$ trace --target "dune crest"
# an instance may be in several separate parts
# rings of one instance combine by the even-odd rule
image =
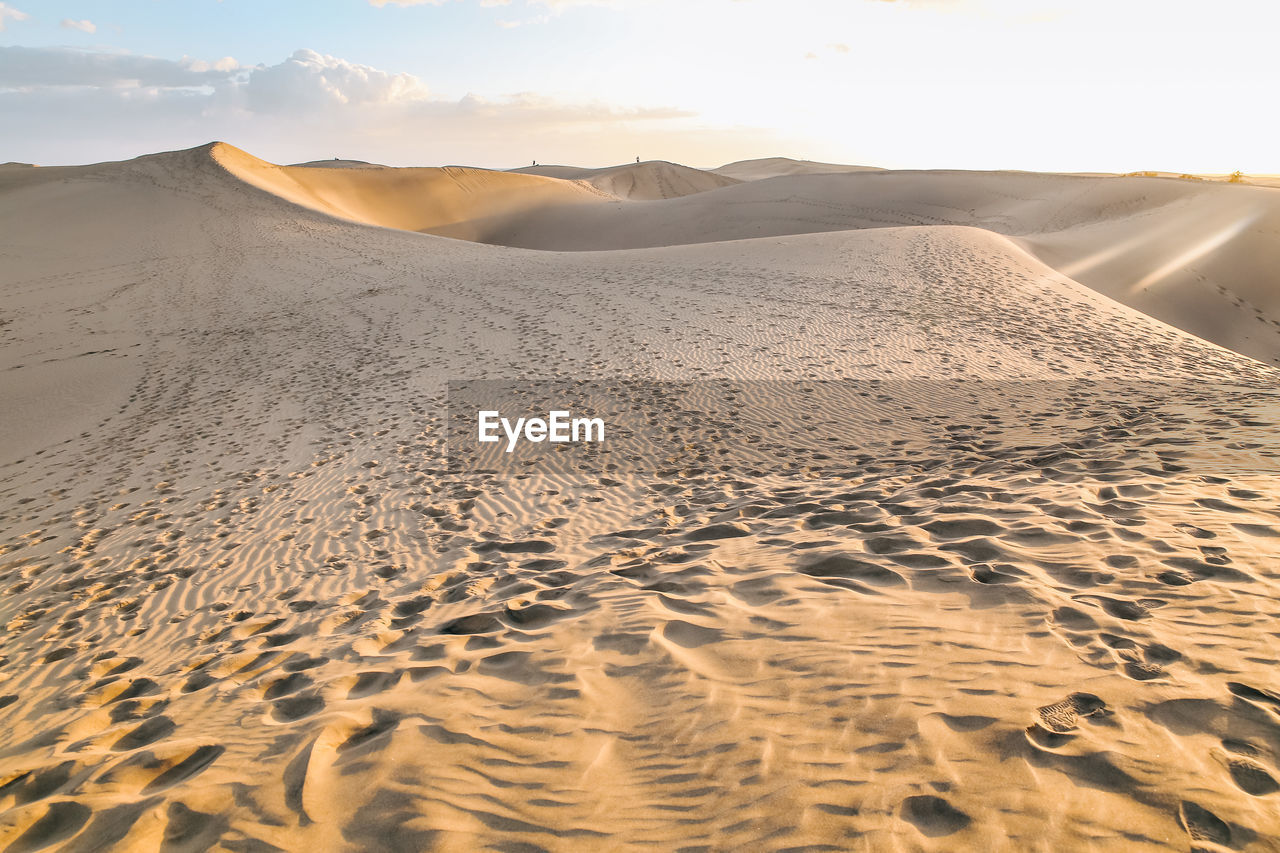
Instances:
[[[249,184],[294,203],[344,219],[409,231],[426,231],[462,239],[477,239],[466,223],[489,216],[527,216],[549,206],[567,206],[603,202],[604,196],[580,184],[532,176],[461,167],[378,168],[365,165],[317,168],[325,163],[278,167],[223,142],[209,146],[210,156],[230,173]]]
[[[724,165],[710,171],[716,174],[734,178],[741,181],[752,181],[789,175],[830,174],[883,171],[880,167],[836,164],[779,157],[738,161]]]
[[[382,169],[393,168],[380,164],[376,164],[365,161],[334,158],[333,160],[320,160],[303,162],[289,165],[293,167],[318,168],[374,169]]]
[[[663,161],[648,161],[639,163],[596,169],[589,169],[557,165],[524,167],[512,171],[517,173],[539,175],[567,180],[583,181],[618,198],[641,201],[677,198],[700,193],[739,183],[737,178]]]
[[[469,225],[481,241],[520,247],[564,251],[628,249],[888,227],[933,227],[958,225],[980,228],[1012,238],[1025,250],[1071,278],[1169,324],[1268,363],[1280,363],[1280,293],[1273,270],[1280,268],[1280,194],[1269,188],[1146,178],[994,172],[865,171],[841,174],[799,174],[755,180],[649,205],[611,205],[603,210],[552,206],[533,216],[497,214]]]
[[[1280,363],[1280,293],[1273,271],[1280,266],[1280,195],[1270,188],[1157,178],[996,172],[890,171],[851,167],[843,173],[793,174],[739,181],[659,161],[597,170],[544,165],[508,172],[463,167],[397,168],[318,163],[278,167],[222,142],[187,151],[150,155],[124,164],[4,169],[0,187],[36,184],[71,175],[156,164],[179,170],[200,170],[212,162],[233,177],[288,202],[349,221],[512,247],[557,251],[637,249],[872,228],[966,226],[998,233],[1066,276],[1175,327],[1269,364]],[[746,162],[773,168],[775,160]]]

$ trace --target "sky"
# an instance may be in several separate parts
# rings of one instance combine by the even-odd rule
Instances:
[[[901,168],[1280,173],[1280,112],[1273,107],[1280,71],[1275,54],[1280,5],[1270,0],[558,0],[3,0],[0,4],[0,160],[52,164],[97,162],[224,141],[277,163],[342,157],[394,165],[466,165],[506,168],[537,162],[601,166],[641,159],[664,159],[706,168],[741,159],[775,156]]]

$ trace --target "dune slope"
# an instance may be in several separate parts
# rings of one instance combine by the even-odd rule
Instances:
[[[1017,238],[1024,247],[1069,276],[1157,319],[1268,363],[1280,363],[1280,292],[1273,272],[1280,264],[1280,195],[1266,188],[1161,179],[1014,173],[853,171],[840,174],[792,174],[742,183],[662,162],[595,170],[555,166],[537,167],[545,176],[448,167],[441,169],[327,169],[273,166],[220,143],[212,148],[213,157],[237,177],[291,201],[347,219],[502,245],[559,251],[638,248],[876,227],[966,225]],[[634,200],[657,200],[657,205],[626,204]]]
[[[829,174],[872,171],[882,171],[879,167],[834,164],[777,157],[737,161],[709,171],[742,181],[751,181],[787,175],[808,174]]]
[[[603,196],[579,184],[530,176],[461,167],[417,168],[336,167],[323,163],[284,167],[273,165],[224,143],[216,143],[208,150],[215,161],[235,176],[263,190],[300,205],[346,219],[410,231],[429,231],[463,239],[477,238],[465,223],[488,216],[523,216],[552,205],[570,206],[600,202]]]
[[[610,205],[603,208],[554,208],[533,217],[495,216],[470,226],[485,242],[552,250],[596,250],[646,247],[877,227],[966,225],[1017,238],[1023,246],[1067,275],[1115,299],[1180,328],[1269,363],[1280,361],[1280,293],[1274,270],[1280,267],[1280,194],[1265,188],[1144,178],[1093,177],[1006,173],[932,172],[869,172],[838,175],[798,175],[755,181],[649,206]]]
[[[567,180],[583,181],[618,198],[641,201],[676,198],[733,185],[740,181],[732,177],[663,161],[650,161],[598,169],[585,169],[567,166],[534,166],[511,170],[517,173],[539,175]]]

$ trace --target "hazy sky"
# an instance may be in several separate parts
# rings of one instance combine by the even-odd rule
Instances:
[[[642,157],[709,166],[747,157],[782,156],[905,168],[986,168],[1280,172],[1280,112],[1273,106],[1280,75],[1275,39],[1280,30],[1280,3],[1269,0],[491,0],[5,0],[0,3],[0,159],[53,164],[115,159],[222,139],[277,163],[341,156],[398,165],[454,163],[502,167],[538,162],[606,165]]]

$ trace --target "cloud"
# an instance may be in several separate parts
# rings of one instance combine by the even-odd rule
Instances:
[[[295,162],[334,155],[329,149],[387,163],[455,162],[459,159],[499,165],[522,162],[542,151],[590,151],[604,135],[621,138],[650,137],[669,122],[688,120],[693,114],[672,108],[621,108],[597,102],[570,103],[527,91],[498,97],[469,94],[457,100],[433,96],[424,82],[411,74],[389,72],[304,49],[277,63],[246,67],[230,57],[218,60],[172,59],[70,49],[0,46],[0,113],[13,120],[0,123],[0,145],[9,157],[42,163],[99,160],[192,146],[221,138],[276,162]]]
[[[62,47],[31,48],[18,46],[0,46],[0,88],[39,92],[57,88],[136,89],[167,90],[196,88],[217,96],[217,105],[255,113],[296,114],[336,107],[420,101],[429,95],[426,86],[412,75],[391,73],[302,49],[278,64],[245,67],[229,56],[212,62],[186,57],[176,60],[121,53],[95,52]]]
[[[5,2],[0,2],[0,32],[5,30],[6,20],[21,21],[29,20],[29,15],[19,10],[9,6]]]
[[[209,86],[228,81],[241,68],[232,58],[224,59],[212,65],[186,59],[172,60],[118,53],[91,52],[59,47],[30,48],[19,46],[0,46],[0,88],[35,89],[54,87],[91,87],[104,88],[127,87],[153,87],[168,88]]]
[[[294,113],[339,105],[391,104],[426,99],[428,92],[426,85],[413,75],[402,73],[394,74],[304,49],[297,51],[282,63],[254,68],[243,85],[244,104],[249,111],[271,113]]]
[[[213,62],[185,58],[174,60],[123,53],[95,52],[62,47],[35,48],[0,45],[0,88],[35,95],[61,89],[93,89],[105,94],[127,90],[149,90],[156,98],[176,90],[200,90],[219,109],[275,116],[334,115],[353,109],[382,109],[386,114],[455,115],[501,120],[513,115],[537,113],[544,118],[559,121],[596,120],[623,121],[678,117],[688,114],[668,109],[618,108],[599,103],[568,104],[530,92],[520,92],[496,100],[470,93],[455,102],[431,97],[427,85],[413,74],[389,72],[306,49],[297,50],[284,61],[271,65],[243,66],[230,56]]]
[[[66,18],[61,21],[60,26],[65,29],[77,30],[85,33],[92,34],[96,32],[98,26],[88,19],[75,20]]]

